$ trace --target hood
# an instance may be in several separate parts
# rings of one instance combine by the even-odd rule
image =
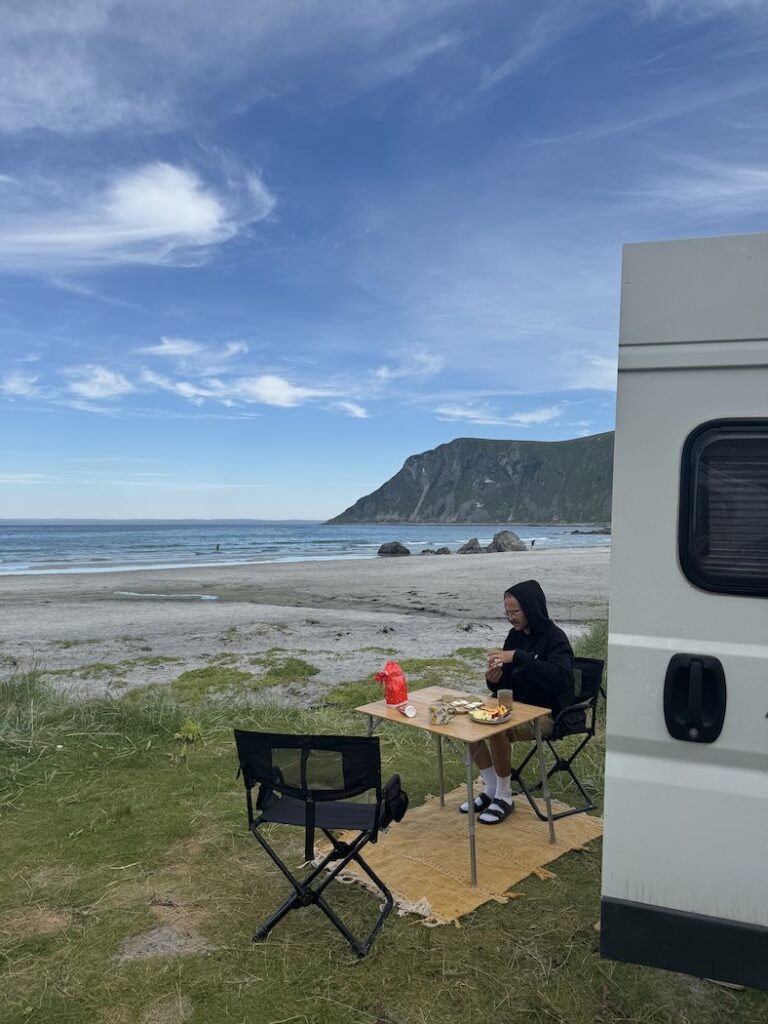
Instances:
[[[548,612],[545,595],[537,580],[529,580],[511,586],[505,593],[515,597],[525,614],[531,634],[538,634],[545,630],[547,626],[551,621]]]

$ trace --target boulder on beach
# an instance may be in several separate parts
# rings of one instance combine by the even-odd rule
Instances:
[[[435,554],[442,555],[451,554],[450,548],[446,547],[439,547],[435,552]]]
[[[527,545],[513,532],[507,530],[503,530],[495,534],[491,543],[484,549],[489,552],[495,552],[518,551],[527,550]]]
[[[411,554],[410,550],[399,542],[394,541],[382,544],[378,551],[378,555],[387,556],[396,556],[409,555]]]
[[[459,548],[457,553],[461,554],[474,553],[485,553],[485,549],[480,544],[478,538],[472,538],[465,544]]]

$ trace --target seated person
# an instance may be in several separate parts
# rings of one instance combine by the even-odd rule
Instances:
[[[505,613],[512,626],[502,648],[488,651],[487,685],[494,695],[501,689],[513,690],[515,700],[552,709],[552,715],[539,720],[543,738],[553,733],[555,715],[574,701],[573,652],[567,636],[549,617],[545,596],[538,581],[530,580],[511,586],[504,594]],[[475,798],[475,807],[483,824],[495,824],[504,820],[515,807],[511,792],[511,741],[535,739],[534,723],[530,722],[497,733],[489,741],[476,744],[472,755],[482,775],[485,790]],[[469,808],[466,802],[460,806],[461,813],[467,813]]]

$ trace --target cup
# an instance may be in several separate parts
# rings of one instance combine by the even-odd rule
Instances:
[[[429,706],[429,720],[431,725],[443,726],[449,724],[455,713],[455,708],[441,703],[442,704],[433,704]]]
[[[499,689],[497,692],[497,696],[499,704],[504,706],[509,710],[513,710],[513,691],[508,689]]]

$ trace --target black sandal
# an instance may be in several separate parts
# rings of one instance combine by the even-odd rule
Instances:
[[[475,814],[483,812],[489,808],[493,801],[488,795],[487,793],[483,792],[474,798]],[[459,808],[460,813],[465,814],[469,814],[469,809],[468,802],[464,802]]]
[[[506,800],[499,799],[491,802],[489,807],[481,813],[491,818],[480,816],[479,821],[483,824],[492,825],[500,823],[508,817],[514,810],[514,801],[507,803]]]

